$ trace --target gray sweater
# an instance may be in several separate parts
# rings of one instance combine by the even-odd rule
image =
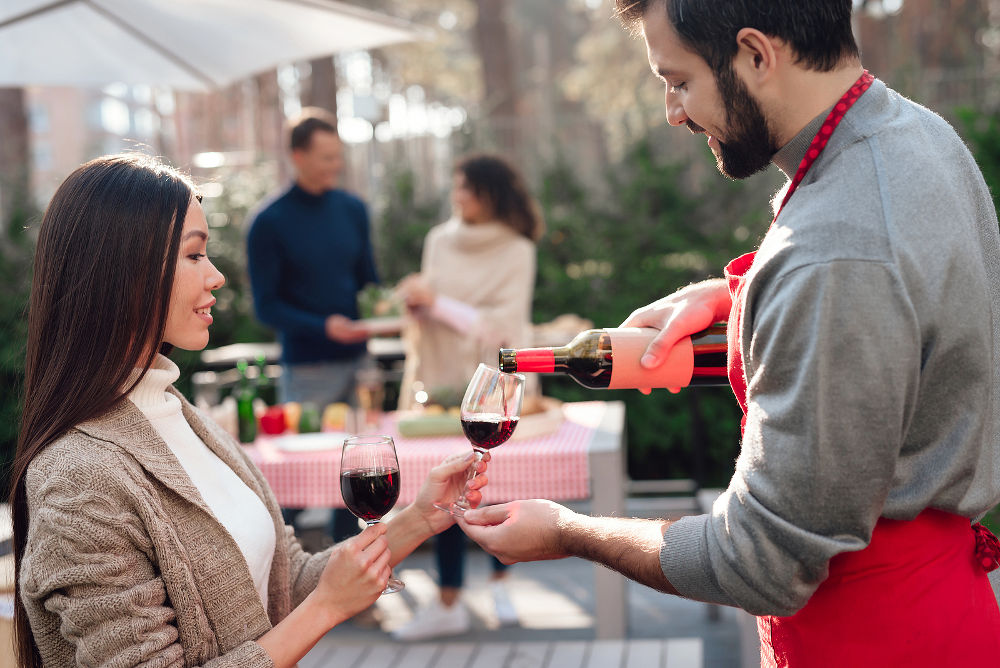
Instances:
[[[1000,501],[1000,236],[992,199],[971,154],[947,122],[876,81],[850,110],[761,245],[747,278],[745,314],[739,337],[748,381],[748,413],[741,451],[731,483],[709,514],[676,521],[666,532],[660,561],[666,577],[686,597],[744,608],[754,614],[790,615],[802,607],[828,574],[828,562],[835,554],[864,549],[879,517],[908,520],[930,507],[975,519]],[[786,174],[793,174],[820,122],[820,117],[774,158]]]

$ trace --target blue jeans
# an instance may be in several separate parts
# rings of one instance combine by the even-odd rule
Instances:
[[[435,553],[439,576],[439,587],[461,588],[464,582],[464,570],[467,539],[460,527],[456,524],[436,536]],[[491,555],[491,563],[494,573],[501,572],[509,568]]]
[[[282,364],[282,372],[279,383],[279,401],[313,402],[321,412],[327,404],[341,402],[354,406],[356,402],[354,392],[356,371],[369,363],[366,355],[354,358],[302,364]],[[333,509],[328,527],[328,533],[336,543],[361,532],[357,518],[346,509]],[[282,508],[284,523],[294,526],[295,520],[301,512],[302,508]]]

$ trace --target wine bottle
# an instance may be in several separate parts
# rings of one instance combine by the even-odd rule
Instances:
[[[255,358],[257,372],[255,388],[257,397],[262,399],[268,408],[277,404],[277,391],[275,383],[267,374],[267,369],[266,356],[262,353],[258,353]]]
[[[237,367],[239,374],[239,382],[236,393],[238,428],[238,437],[241,443],[252,443],[257,435],[257,424],[253,404],[256,397],[255,388],[250,382],[247,372],[248,364],[244,358],[237,361]]]
[[[726,323],[716,323],[707,329],[679,341],[669,352],[666,360],[656,370],[640,367],[640,359],[651,341],[660,331],[653,328],[616,328],[585,330],[563,347],[512,349],[501,349],[499,355],[499,370],[506,372],[533,372],[566,374],[585,387],[596,389],[670,388],[693,386],[728,385]]]

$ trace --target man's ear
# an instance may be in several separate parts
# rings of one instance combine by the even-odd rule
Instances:
[[[777,46],[772,39],[757,29],[751,28],[743,28],[738,33],[736,38],[738,46],[738,50],[733,61],[734,68],[744,81],[749,85],[753,82],[763,84],[773,77],[778,63],[778,51]]]

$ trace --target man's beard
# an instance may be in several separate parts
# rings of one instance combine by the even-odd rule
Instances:
[[[724,142],[716,136],[720,148],[717,157],[717,167],[722,174],[734,180],[746,178],[766,168],[774,155],[780,148],[768,125],[760,106],[731,68],[727,68],[717,76],[718,87],[725,109],[728,141]]]

